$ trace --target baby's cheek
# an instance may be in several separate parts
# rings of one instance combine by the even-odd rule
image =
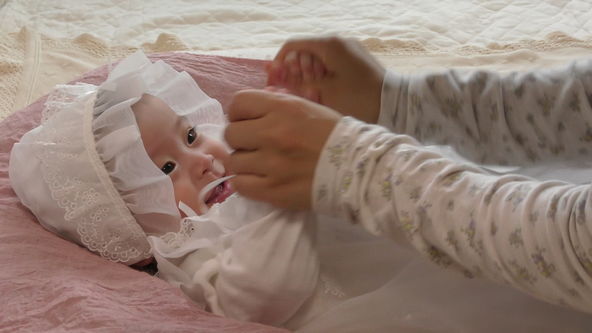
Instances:
[[[175,198],[176,203],[182,202],[190,207],[194,210],[199,213],[198,210],[199,206],[197,203],[199,192],[200,189],[194,187],[191,181],[184,181],[180,179],[174,179],[173,183]]]

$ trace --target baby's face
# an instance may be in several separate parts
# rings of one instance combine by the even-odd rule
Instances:
[[[165,174],[169,175],[173,183],[176,202],[181,201],[192,208],[198,214],[202,213],[198,199],[201,189],[210,182],[226,175],[223,164],[229,157],[229,152],[223,143],[200,133],[183,118],[179,116],[165,103],[157,97],[145,94],[137,103],[132,106],[145,148],[150,158]],[[208,207],[216,203],[223,201],[232,194],[232,190],[226,181],[205,196],[205,200]]]

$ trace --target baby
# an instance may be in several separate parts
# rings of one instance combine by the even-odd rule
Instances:
[[[9,176],[14,189],[21,200],[37,217],[44,227],[110,260],[131,265],[152,257],[146,235],[161,235],[179,230],[180,213],[178,209],[179,201],[187,201],[189,205],[195,205],[193,195],[208,182],[225,174],[221,163],[228,152],[226,147],[218,141],[208,139],[207,134],[220,136],[225,120],[220,104],[203,93],[187,73],[179,73],[162,61],[153,64],[141,53],[136,53],[119,64],[100,87],[84,84],[58,86],[49,96],[43,114],[42,124],[24,135],[20,142],[14,145],[11,153]],[[186,149],[203,162],[200,170],[203,174],[198,181],[179,185],[186,175],[186,155],[175,144],[173,132],[162,141],[154,140],[172,130],[183,136]],[[206,198],[210,205],[227,197],[231,189],[222,185]],[[154,146],[149,155],[144,147],[143,139]],[[150,116],[159,121],[161,128],[155,128]],[[165,108],[161,114],[154,112],[154,108]],[[169,155],[162,155],[162,149],[169,149]],[[202,130],[198,134],[195,127],[198,123]],[[146,130],[141,133],[138,123]]]
[[[252,202],[236,196],[225,179],[227,175],[223,166],[230,152],[221,138],[226,120],[219,102],[208,97],[187,73],[179,73],[162,61],[152,63],[140,52],[120,62],[101,86],[83,84],[58,86],[49,96],[43,114],[42,124],[24,135],[11,151],[9,175],[14,189],[24,205],[32,211],[45,228],[109,260],[130,265],[143,265],[157,257],[161,277],[183,289],[197,303],[215,313],[240,319],[278,325],[286,323],[310,296],[317,285],[318,265],[314,251],[314,224],[310,214],[278,211],[265,204]],[[215,184],[212,189],[205,188],[209,184]]]
[[[424,263],[412,252],[387,240],[370,236],[355,226],[311,213],[279,210],[265,204],[247,200],[233,193],[226,179],[227,173],[223,166],[230,151],[221,139],[225,118],[219,103],[205,95],[187,73],[179,73],[163,62],[152,63],[141,53],[136,53],[119,64],[100,87],[84,84],[57,87],[47,101],[42,124],[25,135],[12,149],[9,174],[16,194],[47,229],[83,246],[109,260],[131,265],[157,258],[159,277],[178,287],[200,306],[216,314],[311,332],[352,331],[389,331],[404,329],[452,331],[461,323],[467,330],[498,331],[508,327],[481,319],[492,310],[506,309],[508,317],[523,307],[533,321],[522,320],[511,328],[570,327],[572,315],[536,302],[512,291],[477,281],[463,281],[462,288],[455,287],[459,277]],[[471,301],[480,301],[480,313],[467,311],[466,304]],[[488,304],[479,300],[484,293],[489,293]],[[548,316],[556,311],[564,317]]]

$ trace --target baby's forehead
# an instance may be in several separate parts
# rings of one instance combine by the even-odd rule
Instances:
[[[176,110],[163,99],[153,95],[146,93],[131,107],[141,132],[144,129],[151,132],[158,131],[162,132],[171,122],[175,122],[178,127],[197,127],[209,123],[203,119],[203,114],[195,113],[181,113]]]
[[[175,119],[180,117],[166,102],[159,98],[155,96],[147,94],[143,94],[141,98],[135,103],[131,107],[134,114],[137,118],[151,118],[164,120],[165,119]]]
[[[155,111],[162,110],[160,109],[166,110],[170,110],[174,112],[168,104],[162,99],[156,96],[146,93],[144,93],[137,102],[132,105],[132,109],[136,108],[140,108],[149,109]]]
[[[161,99],[148,95],[144,95],[139,101],[131,106],[138,127],[143,140],[146,142],[157,142],[159,138],[168,133],[176,132],[181,127],[186,126],[186,120],[175,112],[165,103]]]

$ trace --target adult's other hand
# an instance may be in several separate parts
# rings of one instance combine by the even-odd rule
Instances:
[[[352,116],[369,123],[376,123],[379,115],[383,79],[386,71],[376,58],[369,53],[361,43],[353,39],[347,39],[335,37],[326,37],[288,40],[281,48],[268,68],[268,84],[286,88],[293,93],[329,107],[345,115]]]

